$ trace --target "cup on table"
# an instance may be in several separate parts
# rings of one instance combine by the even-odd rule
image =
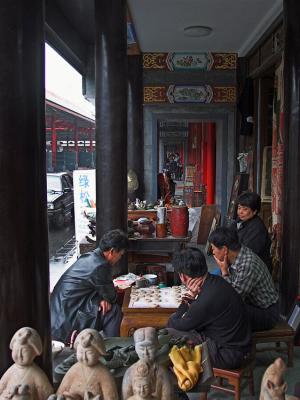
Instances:
[[[136,288],[144,288],[148,286],[149,285],[149,281],[145,278],[143,277],[138,278],[135,282]]]
[[[143,279],[144,277],[148,282],[149,285],[156,285],[157,283],[157,275],[153,274],[147,274],[143,275]]]

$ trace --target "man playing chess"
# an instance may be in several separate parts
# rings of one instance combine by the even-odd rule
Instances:
[[[246,356],[250,353],[251,345],[251,333],[245,306],[239,294],[220,276],[211,275],[208,271],[205,257],[199,249],[190,247],[175,253],[173,260],[174,271],[178,273],[181,281],[189,290],[187,295],[183,297],[182,303],[174,314],[170,318],[168,322],[168,332],[177,337],[184,336],[195,344],[207,342],[213,368],[214,367],[231,369],[240,367]]]

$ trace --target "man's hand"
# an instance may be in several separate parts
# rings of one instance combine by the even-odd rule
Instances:
[[[228,251],[226,249],[223,260],[218,259],[214,254],[214,257],[221,271],[222,275],[222,276],[227,275],[229,275]]]
[[[112,306],[109,302],[105,300],[101,300],[99,306],[99,311],[101,311],[103,315],[104,315],[111,310]]]
[[[203,283],[203,278],[195,278],[185,277],[184,282],[188,290],[188,292],[184,294],[184,296],[182,298],[182,302],[186,304],[190,304],[195,298],[198,295],[199,291],[199,286],[200,288],[202,281]],[[183,282],[183,277],[180,277]]]
[[[196,298],[189,292],[185,293],[182,297],[181,302],[182,300],[182,303],[190,305],[189,304]]]
[[[191,295],[195,298],[195,297],[199,292],[199,288],[203,280],[202,276],[201,278],[191,278],[187,283],[187,288],[188,288]]]

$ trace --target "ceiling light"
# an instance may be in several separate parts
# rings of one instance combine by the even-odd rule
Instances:
[[[184,33],[186,36],[195,37],[201,37],[210,35],[212,31],[212,28],[210,27],[198,25],[194,25],[196,26],[189,26],[185,28],[184,29]]]

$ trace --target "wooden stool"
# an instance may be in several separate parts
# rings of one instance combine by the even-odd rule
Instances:
[[[243,366],[239,369],[232,370],[228,370],[217,368],[213,368],[214,376],[218,379],[218,383],[211,384],[211,388],[220,391],[227,393],[234,394],[234,400],[240,400],[241,392],[241,382],[243,378],[248,378],[249,392],[251,396],[254,396],[254,387],[253,370],[255,362],[255,357],[254,359],[252,354],[245,362]],[[224,380],[227,380],[228,386],[224,384]],[[232,387],[227,387],[230,385]]]
[[[282,320],[276,324],[276,325],[273,329],[265,331],[253,332],[253,340],[254,350],[258,352],[260,351],[273,350],[279,350],[283,351],[287,353],[288,361],[287,363],[288,367],[293,367],[294,345],[294,340],[295,332],[292,327],[289,326],[286,321]],[[274,343],[276,347],[269,347],[261,349],[256,349],[256,343]],[[280,348],[280,343],[282,342],[286,344],[286,348]]]

